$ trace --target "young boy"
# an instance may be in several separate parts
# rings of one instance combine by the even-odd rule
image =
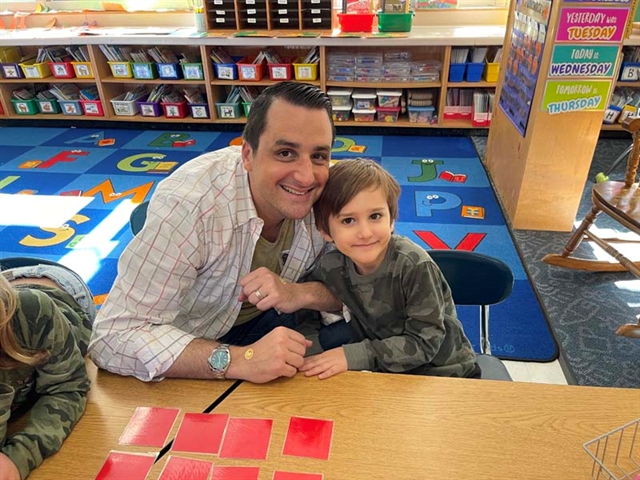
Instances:
[[[300,370],[307,376],[317,376],[322,380],[347,370],[363,370],[443,376],[480,378],[480,370],[473,350],[457,317],[450,289],[442,273],[425,250],[406,238],[392,234],[398,211],[399,184],[376,162],[364,159],[341,160],[330,169],[329,179],[321,196],[314,206],[316,225],[326,240],[335,244],[336,249],[322,256],[308,280],[321,281],[343,302],[350,315],[353,342],[306,358]]]

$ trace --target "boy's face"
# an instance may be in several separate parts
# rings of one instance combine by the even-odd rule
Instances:
[[[391,220],[389,210],[383,190],[376,188],[360,191],[338,214],[329,218],[330,234],[323,232],[325,239],[333,242],[338,250],[352,260],[359,274],[368,274],[374,272],[380,265],[384,259],[395,223]]]
[[[254,151],[247,143],[243,141],[242,154],[244,167],[249,173],[251,193],[259,215],[264,221],[266,227],[277,225],[285,219],[300,219],[307,215],[323,190],[328,177],[330,156],[332,145],[332,131],[329,117],[325,109],[309,109],[293,105],[277,98],[268,109],[266,125],[259,141],[258,149]]]

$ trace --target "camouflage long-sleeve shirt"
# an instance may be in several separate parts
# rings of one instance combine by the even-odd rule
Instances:
[[[19,304],[11,323],[18,342],[31,351],[47,350],[50,354],[48,360],[36,367],[25,366],[10,370],[0,370],[0,451],[9,457],[16,465],[23,479],[47,457],[59,450],[64,440],[84,412],[89,384],[82,352],[86,352],[91,330],[91,323],[72,297],[62,290],[48,287],[17,285]],[[7,423],[12,414],[17,415],[29,408],[29,416],[24,429],[6,437]]]
[[[449,286],[441,272],[426,251],[404,237],[393,235],[384,261],[376,271],[367,275],[358,274],[351,260],[335,249],[321,257],[316,268],[307,279],[320,281],[347,306],[350,312],[355,342],[343,346],[350,370],[366,370],[462,377],[470,375],[475,368],[476,356],[459,322]]]

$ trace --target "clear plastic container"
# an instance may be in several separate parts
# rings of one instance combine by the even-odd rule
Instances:
[[[375,118],[376,110],[374,109],[361,109],[353,108],[354,120],[357,122],[373,122]]]
[[[400,105],[400,98],[402,95],[402,89],[391,89],[387,90],[377,89],[376,94],[378,98],[378,107],[386,107],[395,108]]]
[[[400,111],[399,107],[395,108],[391,108],[377,107],[377,118],[379,122],[392,123],[397,122]]]
[[[409,117],[409,123],[421,123],[426,124],[431,123],[435,110],[435,108],[431,106],[429,107],[421,107],[407,106]]]
[[[374,89],[357,89],[351,94],[353,101],[354,105],[354,109],[370,110],[375,109],[375,105],[377,96]]]
[[[350,120],[351,104],[349,103],[348,105],[338,106],[332,106],[332,116],[334,122],[344,122]]]
[[[348,105],[351,106],[351,95],[354,89],[350,88],[330,88],[326,91],[331,101],[332,107],[339,107]]]

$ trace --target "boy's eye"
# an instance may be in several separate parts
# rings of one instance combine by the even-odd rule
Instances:
[[[375,213],[370,216],[370,218],[373,220],[378,220],[382,218],[384,216],[380,213]]]
[[[352,218],[344,218],[341,223],[345,225],[349,225],[353,223],[354,219]]]

